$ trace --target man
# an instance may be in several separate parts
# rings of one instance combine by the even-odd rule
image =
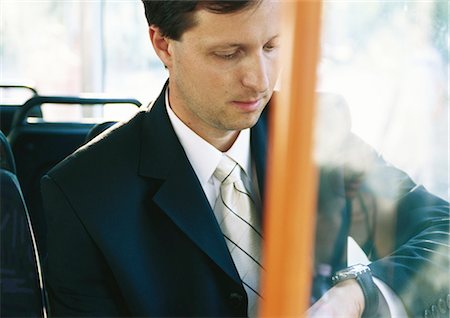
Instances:
[[[267,128],[265,108],[271,97],[278,76],[279,2],[262,0],[258,1],[144,1],[152,45],[169,72],[169,80],[152,106],[140,112],[128,122],[103,135],[76,152],[53,169],[43,179],[43,193],[48,223],[48,255],[47,280],[52,313],[60,316],[255,316],[260,297],[258,273],[263,270],[261,266],[261,209],[264,190]],[[336,304],[340,315],[359,316],[366,310],[364,293],[357,280],[347,280],[330,289],[332,302],[317,302],[311,313],[320,315],[328,310],[328,304]],[[217,172],[224,161],[233,167],[223,177]],[[236,176],[232,189],[226,186],[227,180]]]

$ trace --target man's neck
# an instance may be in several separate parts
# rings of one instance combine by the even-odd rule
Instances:
[[[240,131],[233,131],[226,134],[227,135],[219,136],[215,137],[207,134],[204,135],[206,136],[199,135],[209,143],[222,152],[225,152],[229,150],[232,146],[236,140],[239,135]]]

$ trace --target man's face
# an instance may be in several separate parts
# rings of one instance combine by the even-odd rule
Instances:
[[[195,11],[196,26],[186,31],[179,41],[169,40],[168,50],[171,56],[169,63],[166,63],[170,73],[169,88],[169,98],[172,109],[182,121],[203,138],[226,138],[238,131],[254,125],[271,96],[278,76],[277,62],[279,53],[278,43],[279,39],[279,4],[275,1],[264,0],[261,4],[233,14],[216,14],[203,10]]]

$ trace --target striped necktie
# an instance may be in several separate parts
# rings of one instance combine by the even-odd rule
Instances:
[[[262,233],[259,219],[255,208],[255,204],[245,187],[240,177],[241,169],[237,163],[227,156],[223,155],[222,159],[215,171],[214,176],[221,182],[220,191],[214,207],[214,212],[217,218],[229,250],[239,274],[248,297],[248,316],[255,317],[257,313],[257,307],[260,300],[259,287],[259,280],[260,270],[262,269],[261,254]]]

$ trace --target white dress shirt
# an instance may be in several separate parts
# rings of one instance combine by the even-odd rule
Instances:
[[[220,182],[213,174],[221,159],[223,154],[227,155],[239,164],[242,170],[241,177],[248,191],[256,202],[260,202],[259,193],[257,187],[255,170],[251,159],[250,136],[250,129],[245,129],[240,132],[238,137],[232,146],[227,152],[223,153],[198,135],[179,119],[170,106],[168,96],[168,88],[165,93],[165,102],[170,121],[181,144],[211,206],[213,208],[219,193]]]

